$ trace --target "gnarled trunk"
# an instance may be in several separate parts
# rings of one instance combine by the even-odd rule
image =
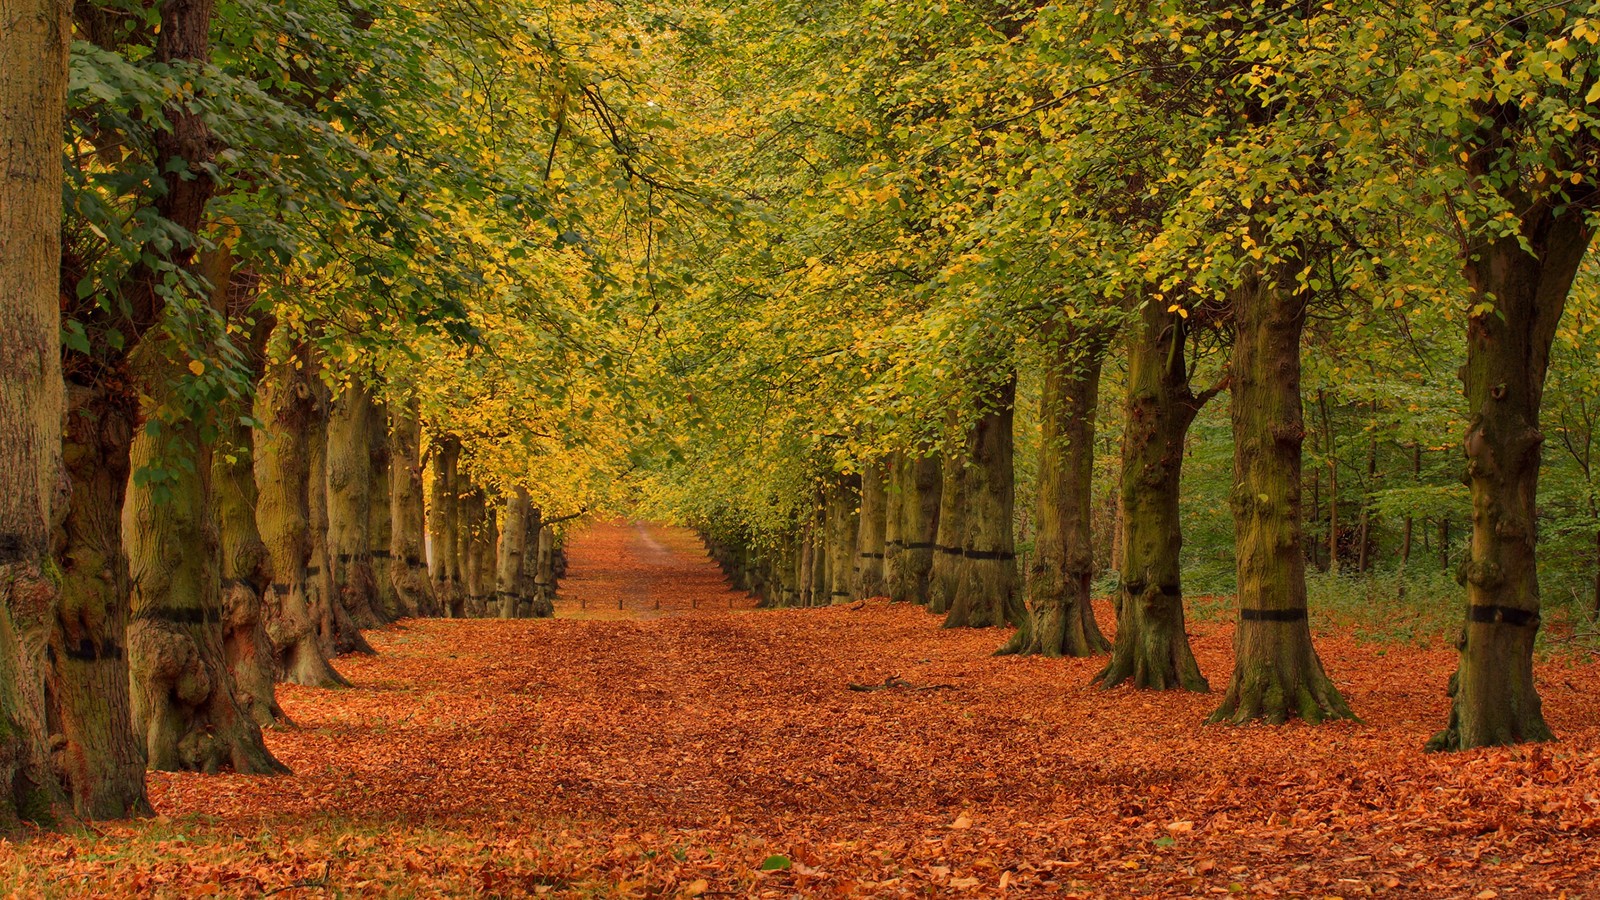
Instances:
[[[1110,663],[1096,678],[1107,688],[1131,681],[1136,688],[1209,690],[1191,650],[1185,628],[1180,565],[1182,538],[1179,504],[1182,463],[1187,433],[1203,402],[1192,393],[1185,361],[1185,319],[1166,311],[1162,303],[1150,299],[1143,310],[1141,327],[1131,342],[1123,437],[1120,512],[1123,530],[1118,562],[1121,579],[1117,632]]]
[[[391,577],[401,615],[422,616],[438,616],[442,612],[428,571],[425,543],[426,524],[421,449],[421,429],[416,400],[412,398],[404,403],[391,406],[391,426],[389,432],[390,513],[392,525],[390,545]]]
[[[70,3],[59,0],[27,0],[7,7],[5,28],[0,29],[0,122],[5,122],[5,139],[0,144],[0,218],[8,232],[0,243],[0,410],[0,828],[20,819],[48,822],[60,811],[64,797],[50,766],[46,704],[47,650],[57,620],[58,585],[51,574],[51,524],[63,511],[59,495],[62,455],[63,380],[60,353],[60,269],[62,125],[67,82]],[[102,760],[82,756],[101,749],[79,743],[74,757],[69,734],[68,779],[82,814],[93,815],[120,799],[130,813],[144,809],[142,776],[131,796],[93,797]],[[120,571],[120,548],[114,544],[105,563]],[[77,782],[87,777],[90,793],[85,796]]]
[[[327,455],[331,399],[324,383],[318,378],[311,382],[319,414],[310,422],[308,456],[309,470],[308,491],[311,555],[307,569],[308,583],[315,587],[308,592],[309,610],[325,653],[332,655],[354,653],[375,654],[342,602],[335,576],[331,543],[331,523]]]
[[[328,516],[328,552],[332,567],[333,586],[338,602],[358,629],[371,629],[387,623],[378,610],[377,582],[372,564],[369,528],[371,515],[371,420],[373,413],[371,395],[365,385],[351,381],[332,402],[328,418],[326,465]]]
[[[1582,204],[1562,208],[1558,216],[1553,198],[1513,206],[1522,210],[1520,235],[1503,236],[1468,259],[1465,268],[1474,306],[1491,305],[1492,310],[1469,316],[1467,359],[1461,373],[1472,416],[1463,442],[1472,503],[1472,529],[1467,561],[1461,568],[1467,592],[1466,620],[1459,639],[1459,668],[1451,680],[1452,705],[1448,725],[1428,743],[1431,750],[1450,750],[1554,739],[1544,718],[1532,671],[1535,638],[1541,617],[1535,552],[1538,478],[1543,437],[1539,420],[1551,344],[1570,289],[1592,236]]]
[[[124,509],[123,525],[133,582],[128,647],[134,733],[143,739],[149,767],[162,770],[219,771],[260,774],[288,771],[266,749],[259,724],[243,710],[225,652],[218,535],[210,504],[211,446],[201,439],[200,426],[180,404],[176,390],[186,373],[175,345],[168,339],[149,339],[134,352],[135,366],[149,398],[144,417],[157,426],[137,433],[130,453],[134,474]]]
[[[126,640],[131,584],[123,543],[122,514],[130,473],[130,452],[139,417],[132,376],[125,369],[112,376],[75,355],[67,365],[67,411],[63,461],[72,490],[57,537],[55,559],[60,571],[60,601],[50,638],[51,698],[56,725],[62,737],[58,763],[79,815],[100,820],[148,813],[145,785],[145,752],[133,733]]]
[[[1013,445],[1012,431],[1016,382],[1013,374],[988,397],[988,404],[968,435],[965,452],[968,459],[964,488],[965,502],[962,548],[954,595],[943,627],[988,627],[1020,622],[1023,612],[1020,601],[1013,532],[1014,492]]]
[[[1306,614],[1305,558],[1301,517],[1302,447],[1305,433],[1302,413],[1300,347],[1308,294],[1296,286],[1296,272],[1287,266],[1267,277],[1249,273],[1232,295],[1235,329],[1231,368],[1233,429],[1235,452],[1232,508],[1235,523],[1239,618],[1234,640],[1235,665],[1225,697],[1209,721],[1239,723],[1258,719],[1277,724],[1295,715],[1310,723],[1353,716],[1339,692],[1329,680],[1312,645]]]
[[[867,465],[861,475],[861,502],[856,543],[855,571],[852,581],[852,596],[856,599],[881,596],[885,593],[884,569],[887,504],[884,464],[880,461]]]
[[[277,679],[311,687],[335,687],[349,683],[332,668],[320,638],[321,583],[309,573],[313,541],[309,501],[314,423],[320,416],[310,346],[304,342],[292,347],[282,338],[260,382],[255,401],[255,417],[267,426],[253,436],[257,528],[268,554],[271,580],[262,598],[266,634],[274,654]]]
[[[1020,628],[999,652],[1052,657],[1093,655],[1111,647],[1097,626],[1091,602],[1094,561],[1091,527],[1091,493],[1094,464],[1094,434],[1101,366],[1108,336],[1102,331],[1084,332],[1055,325],[1045,339],[1048,354],[1040,411],[1042,430],[1035,512],[1035,548],[1030,561],[1025,596],[1027,610]]]

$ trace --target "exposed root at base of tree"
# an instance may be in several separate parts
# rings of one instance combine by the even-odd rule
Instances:
[[[1320,664],[1312,660],[1298,672],[1282,672],[1265,665],[1249,665],[1236,670],[1221,705],[1206,720],[1207,724],[1244,724],[1256,721],[1277,725],[1295,718],[1313,725],[1332,720],[1358,720],[1338,690],[1321,670]]]
[[[1053,658],[1072,657],[1076,658],[1097,655],[1107,651],[1112,647],[1094,623],[1092,611],[1052,604],[1024,615],[1022,624],[1004,645],[994,652],[996,656],[1015,655],[1023,656],[1038,655]]]

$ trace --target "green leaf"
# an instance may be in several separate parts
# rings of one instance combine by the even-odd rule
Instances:
[[[789,870],[792,866],[792,860],[786,856],[775,854],[767,857],[759,866],[759,871],[767,872],[774,871],[784,871]]]
[[[1165,848],[1174,846],[1176,842],[1175,838],[1168,836],[1164,836],[1154,840],[1153,842],[1155,846]]]

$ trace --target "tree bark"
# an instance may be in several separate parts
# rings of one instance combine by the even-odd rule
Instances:
[[[861,475],[861,502],[856,543],[855,569],[851,590],[853,600],[882,596],[885,591],[884,569],[887,504],[884,463],[880,461],[866,466]]]
[[[332,402],[328,418],[326,464],[328,515],[328,553],[332,566],[334,595],[357,629],[373,629],[387,623],[378,610],[377,582],[372,564],[369,527],[371,515],[371,419],[373,414],[371,394],[365,385],[352,380]]]
[[[368,473],[369,495],[367,537],[376,595],[375,604],[378,615],[386,622],[416,614],[403,605],[395,585],[391,547],[393,540],[393,506],[390,494],[392,481],[388,405],[375,396],[369,410],[368,427],[369,464]]]
[[[211,446],[201,439],[201,426],[182,405],[176,390],[186,372],[173,341],[148,338],[134,353],[135,367],[148,397],[143,413],[150,426],[135,435],[131,455],[134,474],[122,515],[133,582],[128,647],[134,733],[143,739],[148,765],[153,769],[213,772],[228,769],[245,775],[287,772],[265,747],[260,726],[240,705],[238,689],[226,659],[217,526],[211,509]]]
[[[59,0],[24,0],[7,8],[7,20],[0,32],[0,119],[6,131],[0,139],[0,220],[7,232],[0,241],[0,385],[0,828],[20,819],[49,823],[64,809],[62,786],[51,771],[46,707],[47,651],[56,622],[62,585],[51,574],[51,524],[64,510],[65,497],[58,497],[62,471],[63,378],[60,353],[60,256],[63,118],[67,82],[70,3]],[[68,737],[67,778],[81,815],[95,816],[114,805],[129,813],[145,809],[142,776],[134,778],[136,790],[100,797],[92,786],[100,780],[87,770],[100,768],[101,760],[82,756],[95,750]],[[109,582],[121,568],[115,544],[91,578],[110,567]],[[92,641],[85,649],[98,653],[101,648]]]
[[[1452,750],[1554,739],[1545,721],[1533,676],[1533,653],[1540,620],[1540,602],[1535,552],[1538,480],[1543,439],[1539,419],[1552,341],[1570,289],[1592,237],[1583,205],[1557,206],[1555,197],[1513,205],[1521,212],[1520,235],[1502,236],[1466,259],[1465,270],[1474,308],[1486,303],[1493,309],[1469,316],[1466,365],[1460,370],[1471,415],[1464,442],[1472,504],[1472,525],[1468,559],[1461,568],[1467,593],[1466,619],[1459,639],[1459,668],[1451,680],[1452,708],[1447,726],[1428,743],[1431,750]]]
[[[999,653],[1006,654],[1083,657],[1106,651],[1111,646],[1097,626],[1091,602],[1094,561],[1092,526],[1092,487],[1094,467],[1094,434],[1102,362],[1109,336],[1101,330],[1089,331],[1054,325],[1043,338],[1048,353],[1040,412],[1042,430],[1035,512],[1036,527],[1034,553],[1029,563],[1024,596],[1026,607],[1020,627]]]
[[[553,527],[547,524],[540,524],[536,531],[537,551],[535,557],[533,599],[531,605],[530,616],[536,618],[552,617],[554,613],[554,603],[557,593],[557,585],[554,571],[555,549],[555,533]]]
[[[428,570],[425,544],[426,524],[421,454],[421,427],[415,397],[391,406],[390,451],[390,511],[392,526],[390,547],[391,576],[399,607],[405,616],[438,616],[442,613]]]
[[[964,446],[946,448],[941,457],[941,486],[939,510],[937,516],[935,546],[931,555],[927,605],[930,612],[941,615],[947,614],[952,606],[958,588],[963,545],[965,541],[966,518],[967,456]]]
[[[430,542],[430,568],[436,594],[445,615],[456,618],[462,616],[464,597],[460,580],[458,543],[459,533],[459,504],[457,471],[459,462],[460,442],[453,436],[436,437],[432,455],[432,478],[428,517],[428,531]]]
[[[464,584],[467,596],[465,604],[467,616],[479,618],[489,615],[491,602],[494,596],[496,576],[495,550],[498,538],[494,515],[490,510],[482,488],[473,483],[462,498],[464,554]]]
[[[531,607],[521,594],[521,573],[524,567],[527,548],[527,521],[530,511],[530,500],[526,488],[518,486],[507,499],[501,511],[500,520],[499,545],[496,562],[495,614],[505,619],[525,617],[524,605]]]
[[[942,461],[937,455],[908,459],[904,468],[903,488],[905,495],[902,505],[904,547],[901,558],[904,599],[908,602],[926,605],[929,601],[929,583],[937,550],[941,500]]]
[[[828,536],[827,565],[829,576],[829,604],[835,604],[849,601],[851,597],[850,585],[855,571],[856,540],[859,529],[858,501],[860,488],[860,475],[837,475],[830,488],[827,503],[827,528]]]
[[[1180,486],[1186,435],[1206,398],[1193,395],[1185,362],[1186,320],[1167,311],[1153,299],[1144,305],[1140,330],[1131,343],[1124,420],[1120,506],[1123,533],[1118,560],[1121,581],[1117,631],[1111,660],[1096,679],[1107,689],[1131,681],[1135,688],[1209,690],[1194,658],[1186,632],[1181,581],[1181,551]]]
[[[283,681],[313,687],[348,686],[348,682],[332,668],[320,637],[320,614],[316,612],[324,602],[320,580],[308,572],[312,557],[310,494],[313,423],[320,418],[310,344],[279,338],[255,397],[255,417],[267,426],[253,436],[257,528],[268,552],[271,579],[262,599],[267,635],[275,656],[276,676]]]
[[[909,495],[905,482],[907,467],[907,455],[898,451],[891,455],[885,470],[885,513],[883,573],[885,594],[893,602],[905,602],[908,598],[904,553],[905,503]]]
[[[966,444],[968,461],[964,490],[966,504],[961,559],[956,580],[956,589],[944,626],[948,627],[987,627],[1019,623],[1024,613],[1020,601],[1013,532],[1014,495],[1013,422],[1016,381],[1014,373],[988,397],[988,405],[969,433]]]
[[[1294,268],[1285,265],[1267,277],[1249,272],[1231,297],[1236,329],[1230,373],[1232,385],[1232,419],[1235,450],[1232,508],[1235,522],[1239,620],[1234,637],[1235,667],[1222,703],[1208,721],[1238,723],[1260,719],[1277,725],[1293,715],[1313,724],[1330,718],[1353,718],[1353,714],[1325,672],[1313,647],[1306,613],[1305,559],[1301,509],[1303,424],[1300,346],[1309,294],[1296,287]]]

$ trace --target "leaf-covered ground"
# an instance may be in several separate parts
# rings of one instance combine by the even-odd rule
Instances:
[[[396,896],[1108,896],[1153,895],[1518,897],[1592,895],[1600,856],[1600,666],[1554,662],[1539,669],[1547,713],[1562,742],[1528,749],[1430,757],[1419,748],[1445,717],[1444,685],[1453,663],[1447,648],[1359,644],[1340,632],[1317,636],[1327,667],[1367,724],[1234,728],[1199,725],[1217,698],[1089,688],[1101,661],[991,658],[1000,633],[944,630],[922,610],[874,603],[816,610],[750,611],[751,601],[728,590],[688,532],[618,524],[591,528],[572,547],[573,567],[556,621],[419,621],[371,634],[380,657],[340,660],[354,690],[282,689],[282,702],[300,726],[269,737],[293,777],[153,775],[156,819],[0,844],[0,873],[19,896],[97,895],[333,897]],[[1193,644],[1206,674],[1220,684],[1230,667],[1230,627],[1198,625]],[[916,687],[854,692],[849,684],[879,684],[892,675]]]

